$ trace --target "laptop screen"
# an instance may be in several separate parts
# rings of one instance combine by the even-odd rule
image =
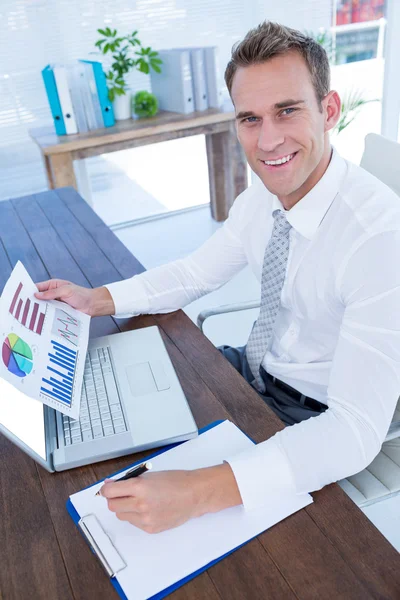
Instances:
[[[42,403],[26,396],[6,381],[0,378],[0,423],[28,446],[41,457],[46,461],[45,427],[44,422],[44,407]]]

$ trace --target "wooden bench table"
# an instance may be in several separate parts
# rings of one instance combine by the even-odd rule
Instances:
[[[108,153],[165,141],[202,134],[206,135],[206,144],[212,217],[218,221],[226,220],[230,208],[236,196],[247,188],[247,165],[244,153],[236,138],[234,113],[215,109],[200,112],[196,112],[186,115],[164,111],[152,118],[136,120],[131,119],[117,122],[114,127],[100,129],[83,134],[57,136],[53,126],[31,129],[29,133],[34,142],[39,146],[45,166],[49,190],[66,186],[71,186],[78,189],[73,166],[73,161]]]
[[[337,600],[400,599],[400,558],[397,552],[335,483],[314,494],[314,503],[279,523],[170,595],[172,600]],[[47,472],[0,434],[0,598],[6,600],[110,600],[118,597],[102,569],[68,514],[65,505],[69,495],[144,456],[138,454],[53,474]],[[65,188],[0,203],[0,292],[18,259],[22,261],[35,281],[56,277],[68,279],[85,286],[97,286],[142,272],[144,268],[72,188]],[[108,317],[94,318],[91,323],[91,337],[157,324],[160,330],[198,425],[202,427],[218,419],[231,419],[256,442],[264,441],[282,428],[282,424],[254,391],[181,310],[169,314],[138,317],[122,321]]]

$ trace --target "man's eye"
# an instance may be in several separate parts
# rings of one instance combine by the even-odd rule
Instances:
[[[290,112],[286,112],[289,111],[295,111],[298,109],[294,108],[286,108],[288,109],[284,109],[281,114],[285,113],[289,114],[293,114]]]
[[[250,116],[252,117],[248,117],[244,119],[244,122],[247,122],[251,123],[256,122],[257,118],[258,117]]]

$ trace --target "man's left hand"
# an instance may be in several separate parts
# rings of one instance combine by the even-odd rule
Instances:
[[[105,483],[101,489],[101,495],[107,499],[109,510],[115,512],[118,519],[129,522],[139,528],[149,533],[157,533],[180,525],[192,518],[200,516],[208,512],[215,512],[241,503],[241,497],[232,471],[228,463],[214,467],[187,471],[180,470],[146,473],[138,477],[123,481],[110,481]]]

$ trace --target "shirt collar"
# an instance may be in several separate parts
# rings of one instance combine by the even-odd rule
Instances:
[[[313,188],[298,202],[288,211],[285,211],[286,218],[292,227],[307,239],[311,240],[338,192],[341,183],[347,169],[346,162],[338,153],[334,147],[329,165],[323,176]],[[274,194],[272,203],[271,212],[277,209],[282,210],[283,206]]]

